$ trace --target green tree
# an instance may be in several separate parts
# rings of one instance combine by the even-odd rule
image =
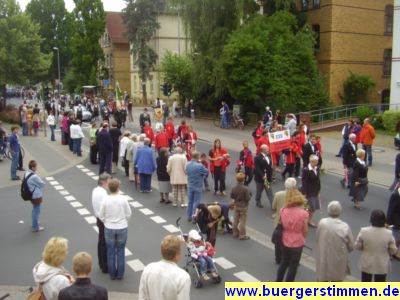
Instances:
[[[298,28],[296,17],[287,11],[280,11],[270,17],[256,16],[249,22],[231,34],[225,48],[219,64],[221,79],[225,81],[232,96],[248,108],[258,107],[260,109],[267,104],[275,109],[289,111],[310,110],[327,104],[327,96],[323,86],[323,81],[317,70],[316,63],[313,53],[314,36],[308,28]]]
[[[36,83],[43,75],[47,73],[51,62],[52,54],[43,54],[40,50],[40,46],[41,38],[39,34],[39,27],[31,21],[30,17],[21,12],[15,0],[0,1],[0,86],[2,87],[4,99],[6,84],[17,84]]]
[[[158,19],[158,14],[164,10],[165,6],[165,0],[125,0],[126,4],[126,7],[123,11],[123,20],[127,30],[127,36],[131,46],[131,52],[134,58],[134,63],[138,68],[140,77],[142,84],[142,89],[143,103],[147,105],[147,96],[146,83],[151,71],[153,70],[158,58],[157,54],[149,44],[149,42],[153,37],[156,31],[160,26]]]
[[[164,82],[167,82],[171,84],[173,90],[178,92],[180,97],[181,102],[190,97],[192,93],[192,83],[193,67],[192,60],[187,56],[180,56],[177,54],[172,54],[171,52],[167,52],[163,58],[161,62],[160,69],[163,74],[164,78]]]
[[[105,28],[105,14],[102,2],[101,0],[74,0],[75,6],[73,12],[73,33],[71,39],[72,65],[71,76],[74,80],[68,81],[78,85],[74,87],[80,89],[82,85],[97,85],[98,62],[104,59],[103,52],[99,43],[100,38],[104,32]],[[67,88],[71,90],[72,86]]]
[[[343,86],[343,90],[344,94],[340,96],[344,104],[355,104],[368,103],[368,95],[371,90],[377,84],[367,75],[361,75],[350,72],[348,78],[344,81]]]
[[[59,50],[60,58],[60,69],[62,77],[64,77],[66,69],[70,64],[71,55],[70,44],[70,37],[72,33],[72,15],[66,10],[64,0],[31,0],[28,4],[25,11],[35,23],[39,24],[41,39],[41,51],[45,53],[53,53],[56,46]],[[50,79],[58,78],[58,66],[57,55],[54,55],[48,77]]]

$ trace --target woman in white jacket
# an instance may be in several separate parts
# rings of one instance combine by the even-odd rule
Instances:
[[[55,118],[54,113],[53,111],[50,111],[50,114],[48,116],[46,121],[50,128],[51,132],[51,141],[55,141],[55,135],[54,131],[56,126],[56,122]]]
[[[62,265],[65,261],[68,249],[68,243],[67,239],[60,237],[52,237],[46,244],[42,256],[43,256],[43,260],[35,265],[33,272],[34,281],[38,285],[42,284],[42,289],[46,299],[49,300],[57,300],[60,290],[71,285],[73,281],[73,277],[68,272]]]

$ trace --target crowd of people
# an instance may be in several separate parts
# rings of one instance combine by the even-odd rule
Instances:
[[[339,202],[333,200],[328,206],[328,217],[315,224],[313,218],[314,213],[321,208],[320,196],[321,186],[320,176],[323,171],[323,161],[321,139],[312,133],[309,127],[293,114],[288,114],[283,118],[279,111],[274,115],[270,108],[266,107],[265,115],[252,132],[255,150],[253,154],[248,141],[244,141],[235,170],[236,185],[227,192],[226,177],[232,157],[220,139],[215,139],[212,148],[206,153],[199,153],[197,145],[199,136],[192,125],[183,120],[176,126],[173,116],[167,115],[154,121],[146,107],[139,118],[140,133],[123,130],[125,120],[115,116],[112,122],[107,114],[100,115],[102,122],[92,121],[89,133],[91,163],[99,165],[99,186],[94,189],[92,201],[99,229],[98,256],[100,269],[112,279],[123,279],[125,259],[124,251],[127,238],[128,222],[131,212],[127,201],[120,197],[118,180],[110,178],[110,174],[116,174],[118,166],[122,166],[127,177],[141,193],[152,193],[152,175],[156,172],[161,203],[184,208],[187,221],[197,223],[211,245],[215,247],[219,223],[240,240],[249,240],[246,230],[248,207],[253,195],[249,187],[254,178],[255,185],[255,206],[263,208],[263,190],[274,213],[274,229],[280,227],[281,237],[275,244],[275,262],[279,265],[276,280],[294,281],[309,227],[316,227],[317,249],[316,269],[318,281],[342,281],[348,273],[349,253],[354,249],[362,251],[360,263],[362,281],[384,281],[389,271],[391,257],[397,253],[396,241],[387,225],[392,225],[398,230],[400,189],[394,187],[387,215],[381,210],[372,211],[370,220],[371,226],[362,228],[354,242],[350,226],[340,219],[342,209]],[[368,193],[368,167],[372,167],[372,146],[376,133],[367,118],[360,127],[356,121],[351,121],[342,129],[343,142],[338,155],[343,158],[344,177],[341,183],[344,188],[349,188],[349,194],[357,210]],[[61,143],[68,145],[73,153],[80,156],[83,134],[78,112],[61,113]],[[165,261],[146,267],[140,285],[140,292],[149,294],[156,293],[148,287],[161,272],[165,272]],[[32,179],[29,184],[40,188],[32,202],[32,231],[44,230],[38,223],[43,184]],[[279,151],[272,151],[269,134],[287,129],[290,135],[290,147]],[[13,154],[11,177],[16,178],[19,154],[18,127],[14,127],[11,138]],[[176,248],[176,241],[171,237],[165,243],[174,248],[176,252],[165,254],[162,249],[163,258],[173,264],[179,260],[180,252]],[[202,203],[202,193],[211,189],[222,201],[208,204]],[[274,193],[273,188],[279,173],[285,184],[285,190]],[[226,129],[227,104],[223,102],[221,111],[221,127]],[[180,274],[177,279],[183,282],[182,294],[187,292],[187,278],[176,270],[171,271]],[[56,123],[53,110],[49,110],[47,120],[50,130]],[[29,172],[36,172],[36,162],[29,162]],[[400,178],[400,155],[398,159],[396,179]],[[234,215],[232,224],[229,217],[230,209]],[[227,204],[225,200],[227,195],[233,201]]]

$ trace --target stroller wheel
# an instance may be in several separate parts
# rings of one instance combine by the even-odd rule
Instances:
[[[221,277],[219,276],[214,278],[213,277],[213,282],[214,284],[218,284],[221,283]]]
[[[201,280],[199,279],[194,279],[193,282],[193,286],[194,284],[195,288],[202,288],[203,284]]]

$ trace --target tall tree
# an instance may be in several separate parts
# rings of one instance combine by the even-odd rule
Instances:
[[[287,11],[280,11],[270,17],[256,16],[253,20],[237,30],[231,35],[222,55],[219,66],[222,71],[222,79],[227,83],[229,91],[233,97],[249,108],[257,107],[260,109],[267,104],[275,109],[279,109],[289,112],[316,109],[328,104],[328,98],[324,89],[323,81],[317,69],[315,58],[313,53],[314,39],[312,32],[307,28],[299,28],[296,17]]]
[[[75,6],[73,13],[73,34],[71,38],[72,64],[71,76],[73,77],[73,82],[78,86],[74,87],[80,89],[82,85],[97,85],[98,62],[104,59],[103,52],[99,43],[100,38],[104,32],[106,23],[105,18],[105,14],[102,1],[100,0],[74,0]]]
[[[21,84],[25,85],[28,80],[30,84],[36,83],[38,79],[48,72],[52,56],[52,54],[43,54],[40,50],[40,46],[41,38],[39,34],[39,27],[31,21],[30,17],[21,12],[15,0],[0,1],[0,85],[3,91],[4,100],[6,94],[5,92],[6,84]]]
[[[154,49],[149,44],[149,42],[153,37],[156,31],[160,26],[158,19],[159,13],[163,11],[165,6],[165,0],[125,0],[127,5],[123,12],[123,19],[124,23],[127,28],[127,36],[131,46],[131,52],[134,58],[134,64],[139,68],[139,75],[142,83],[143,103],[147,105],[147,95],[146,82],[157,61],[158,56]]]
[[[70,37],[72,33],[72,16],[66,9],[64,0],[31,0],[28,4],[25,12],[30,15],[32,20],[39,25],[40,30],[40,34],[42,38],[41,45],[41,51],[45,53],[53,53],[56,46],[59,50],[61,75],[64,77],[66,69],[70,64],[71,55],[70,44]],[[58,77],[58,66],[57,55],[54,54],[51,67],[48,75],[50,80]]]

